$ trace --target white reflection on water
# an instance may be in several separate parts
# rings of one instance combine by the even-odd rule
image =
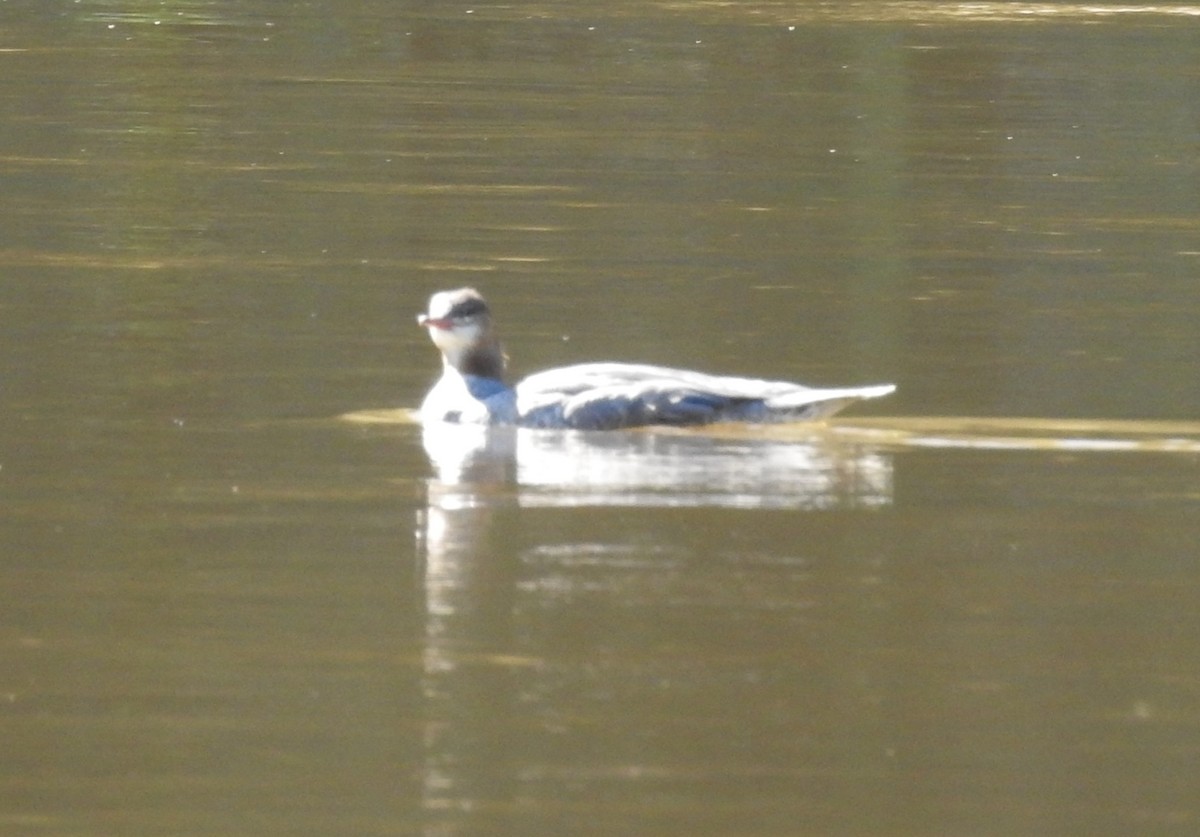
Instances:
[[[698,432],[576,432],[444,425],[423,427],[423,444],[436,473],[428,481],[428,498],[416,524],[424,600],[422,663],[426,708],[422,798],[433,828],[471,818],[481,799],[507,798],[518,767],[508,760],[515,749],[504,737],[521,726],[515,686],[519,670],[539,668],[544,661],[514,656],[511,634],[520,574],[511,527],[521,508],[597,506],[783,508],[817,512],[837,508],[875,508],[892,502],[892,457],[872,444],[848,442],[821,430],[797,430],[790,439],[769,438],[762,432],[721,428]],[[594,555],[595,544],[579,547]]]
[[[701,506],[816,509],[883,506],[890,502],[892,491],[892,457],[873,446],[851,443],[817,431],[803,438],[781,440],[748,433],[718,435],[694,432],[599,432],[551,431],[442,425],[423,428],[423,443],[438,476],[430,483],[430,504],[446,508],[488,505],[504,494],[521,506],[633,505],[663,507]]]

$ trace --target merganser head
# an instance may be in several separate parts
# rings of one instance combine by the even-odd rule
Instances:
[[[428,304],[428,313],[418,314],[417,321],[420,326],[428,329],[431,339],[441,352],[445,363],[464,374],[498,378],[503,375],[505,359],[491,326],[490,311],[482,295],[472,287],[434,293]]]

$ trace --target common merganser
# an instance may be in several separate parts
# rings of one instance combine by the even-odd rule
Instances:
[[[512,388],[503,381],[506,359],[492,326],[490,311],[482,295],[471,287],[435,293],[429,300],[428,312],[417,317],[443,356],[443,375],[424,399],[420,411],[421,422],[517,425],[522,427],[597,430],[607,430],[652,425],[699,425],[720,422],[775,422],[823,419],[859,400],[889,395],[896,387],[890,384],[852,388],[818,389],[787,382],[713,375],[652,365],[617,363],[588,363],[552,369],[529,376]]]

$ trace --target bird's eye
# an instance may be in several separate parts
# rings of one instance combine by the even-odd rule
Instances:
[[[486,304],[482,300],[474,299],[469,299],[455,306],[450,316],[456,321],[466,321],[486,312],[487,310]]]

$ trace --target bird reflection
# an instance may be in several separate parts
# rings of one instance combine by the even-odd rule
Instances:
[[[542,663],[519,656],[513,621],[520,569],[521,532],[528,523],[523,508],[620,506],[673,507],[789,508],[804,511],[885,506],[892,501],[891,454],[825,432],[794,439],[771,438],[756,432],[724,436],[717,433],[642,431],[603,432],[551,431],[477,425],[430,423],[423,427],[423,444],[433,467],[416,532],[424,593],[423,686],[426,707],[422,801],[430,830],[467,827],[492,802],[505,805],[518,790],[514,755],[521,747],[504,738],[520,726],[520,686]]]
[[[433,423],[423,427],[423,444],[437,475],[430,483],[430,503],[446,509],[492,504],[501,494],[520,506],[576,506],[613,505],[820,509],[882,506],[890,503],[892,488],[891,456],[872,448],[839,440],[836,436],[811,434],[801,439],[776,439],[750,431],[727,436],[689,432],[651,431],[601,432],[554,431]]]

